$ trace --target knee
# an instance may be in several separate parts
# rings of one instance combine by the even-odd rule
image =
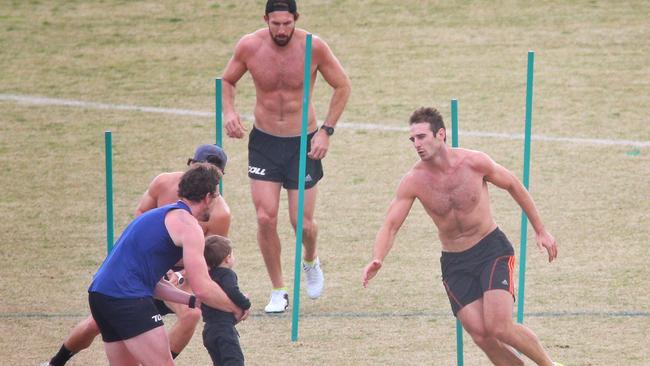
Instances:
[[[185,308],[185,311],[180,311],[177,315],[178,321],[188,325],[195,326],[201,319],[201,310],[198,308]]]
[[[95,338],[100,332],[98,325],[92,317],[89,317],[74,327],[68,338],[63,342],[66,348],[75,353],[87,348],[91,345]]]
[[[474,330],[468,330],[466,329],[470,335],[475,344],[481,348],[482,349],[486,349],[484,348],[489,347],[490,337],[487,332],[486,333],[484,329],[478,330],[472,329]]]
[[[89,317],[84,323],[83,329],[83,333],[84,333],[90,336],[90,335],[95,336],[100,333],[99,327],[94,319],[95,318]]]
[[[303,219],[302,225],[303,229],[303,234],[307,234],[307,235],[311,234],[316,231],[317,227],[315,220],[311,217],[304,216]],[[297,227],[297,221],[296,217],[291,217],[291,224],[294,230],[295,231]]]
[[[257,214],[257,218],[258,226],[261,230],[270,229],[275,229],[277,226],[277,214],[271,213],[264,211],[258,211]]]
[[[304,218],[303,223],[303,235],[311,236],[316,232],[317,228],[316,221],[312,218]]]
[[[489,336],[493,337],[502,342],[508,343],[509,336],[511,332],[511,324],[504,322],[497,322],[488,325],[486,329]]]

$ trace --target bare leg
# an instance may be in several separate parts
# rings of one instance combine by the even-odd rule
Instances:
[[[116,342],[104,343],[107,357],[111,366],[138,366],[139,362],[133,357],[126,347],[123,341]]]
[[[484,352],[493,364],[500,366],[502,365],[507,366],[513,365],[524,366],[523,360],[507,346],[495,338],[489,335],[486,330],[483,317],[483,300],[479,299],[462,308],[457,314],[465,330],[469,333],[473,340]]]
[[[112,366],[128,366],[141,364],[144,366],[169,366],[174,364],[169,347],[169,343],[166,332],[164,327],[160,326],[139,335],[126,340],[117,342],[105,343],[105,348],[109,361]]]
[[[284,287],[281,263],[281,245],[279,236],[277,230],[277,221],[279,206],[279,202],[281,183],[256,180],[251,180],[251,192],[253,201],[256,211],[258,226],[257,236],[258,242],[273,288],[280,288]]]
[[[504,290],[491,290],[484,293],[483,300],[483,307],[486,331],[501,341],[513,347],[517,350],[525,355],[539,365],[546,366],[552,366],[553,363],[537,337],[530,329],[520,324],[516,324],[512,318],[512,313],[514,302],[512,295]]]
[[[201,310],[198,308],[190,309],[188,306],[176,303],[168,302],[164,303],[176,314],[177,320],[168,333],[170,349],[173,353],[178,354],[185,348],[190,341],[195,331],[196,326],[201,319]]]
[[[318,229],[317,225],[314,219],[314,215],[317,195],[317,186],[305,190],[304,195],[303,220],[303,237],[304,251],[303,256],[305,260],[312,261],[316,259],[317,255],[317,245],[316,245]],[[291,223],[295,231],[297,226],[298,194],[298,190],[288,190],[289,210]]]
[[[77,353],[89,347],[100,332],[96,323],[92,316],[88,316],[74,327],[68,337],[64,342],[64,346],[73,353]]]

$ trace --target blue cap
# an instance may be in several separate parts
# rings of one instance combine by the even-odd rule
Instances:
[[[211,144],[204,144],[197,147],[193,158],[189,159],[188,165],[193,162],[207,162],[212,164],[223,170],[224,172],[227,160],[227,156],[223,149],[217,145]]]

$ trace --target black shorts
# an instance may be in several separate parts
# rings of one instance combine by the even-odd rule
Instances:
[[[154,299],[154,303],[158,311],[161,316],[164,316],[168,314],[174,313],[174,311],[169,308],[165,303],[163,300],[158,299]]]
[[[91,313],[99,328],[104,342],[112,342],[124,340],[131,338],[163,325],[162,317],[160,315],[152,297],[124,299],[111,297],[97,292],[89,292],[89,302]]]
[[[251,179],[278,182],[282,182],[284,189],[298,189],[299,177],[300,145],[300,136],[292,137],[279,137],[268,134],[254,127],[249,135],[249,166],[248,175]],[[314,160],[307,157],[306,162],[305,189],[313,187],[323,176],[323,170],[321,160]],[[307,135],[307,152],[311,146],[311,139],[316,132]]]
[[[442,279],[455,317],[462,307],[482,297],[484,292],[495,289],[506,290],[514,296],[513,272],[515,259],[513,247],[501,229],[497,228],[482,239],[474,246],[462,252],[443,252],[441,257]]]

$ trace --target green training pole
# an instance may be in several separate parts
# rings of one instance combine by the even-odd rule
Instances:
[[[523,176],[523,185],[528,191],[529,187],[530,156],[531,146],[532,114],[533,88],[533,77],[534,51],[528,51],[527,74],[526,100],[525,123],[524,161]],[[520,254],[519,285],[517,319],[517,323],[523,323],[525,280],[526,258],[527,225],[528,221],[526,214],[522,209],[521,220]]]
[[[223,121],[222,110],[222,78],[216,78],[215,81],[215,118],[216,146],[223,147],[222,140]],[[219,183],[219,189],[220,195],[223,195],[223,179],[221,179]]]
[[[292,329],[291,340],[295,342],[298,338],[298,329],[300,294],[300,285],[303,225],[304,199],[307,146],[307,132],[309,109],[310,83],[311,73],[311,62],[312,34],[307,33],[306,41],[303,86],[302,111],[302,122],[300,146],[299,175],[299,184],[298,205],[296,231],[296,245],[294,269],[294,285],[293,298],[292,321]]]
[[[113,198],[112,175],[112,136],[111,131],[105,131],[105,165],[106,187],[106,213],[107,235],[107,254],[112,251],[114,241],[113,218]]]
[[[451,124],[452,130],[452,147],[456,148],[459,147],[458,128],[458,103],[456,99],[451,99],[451,116],[452,120]],[[456,319],[456,332],[457,354],[457,365],[460,366],[464,365],[463,354],[463,329],[460,320]]]

